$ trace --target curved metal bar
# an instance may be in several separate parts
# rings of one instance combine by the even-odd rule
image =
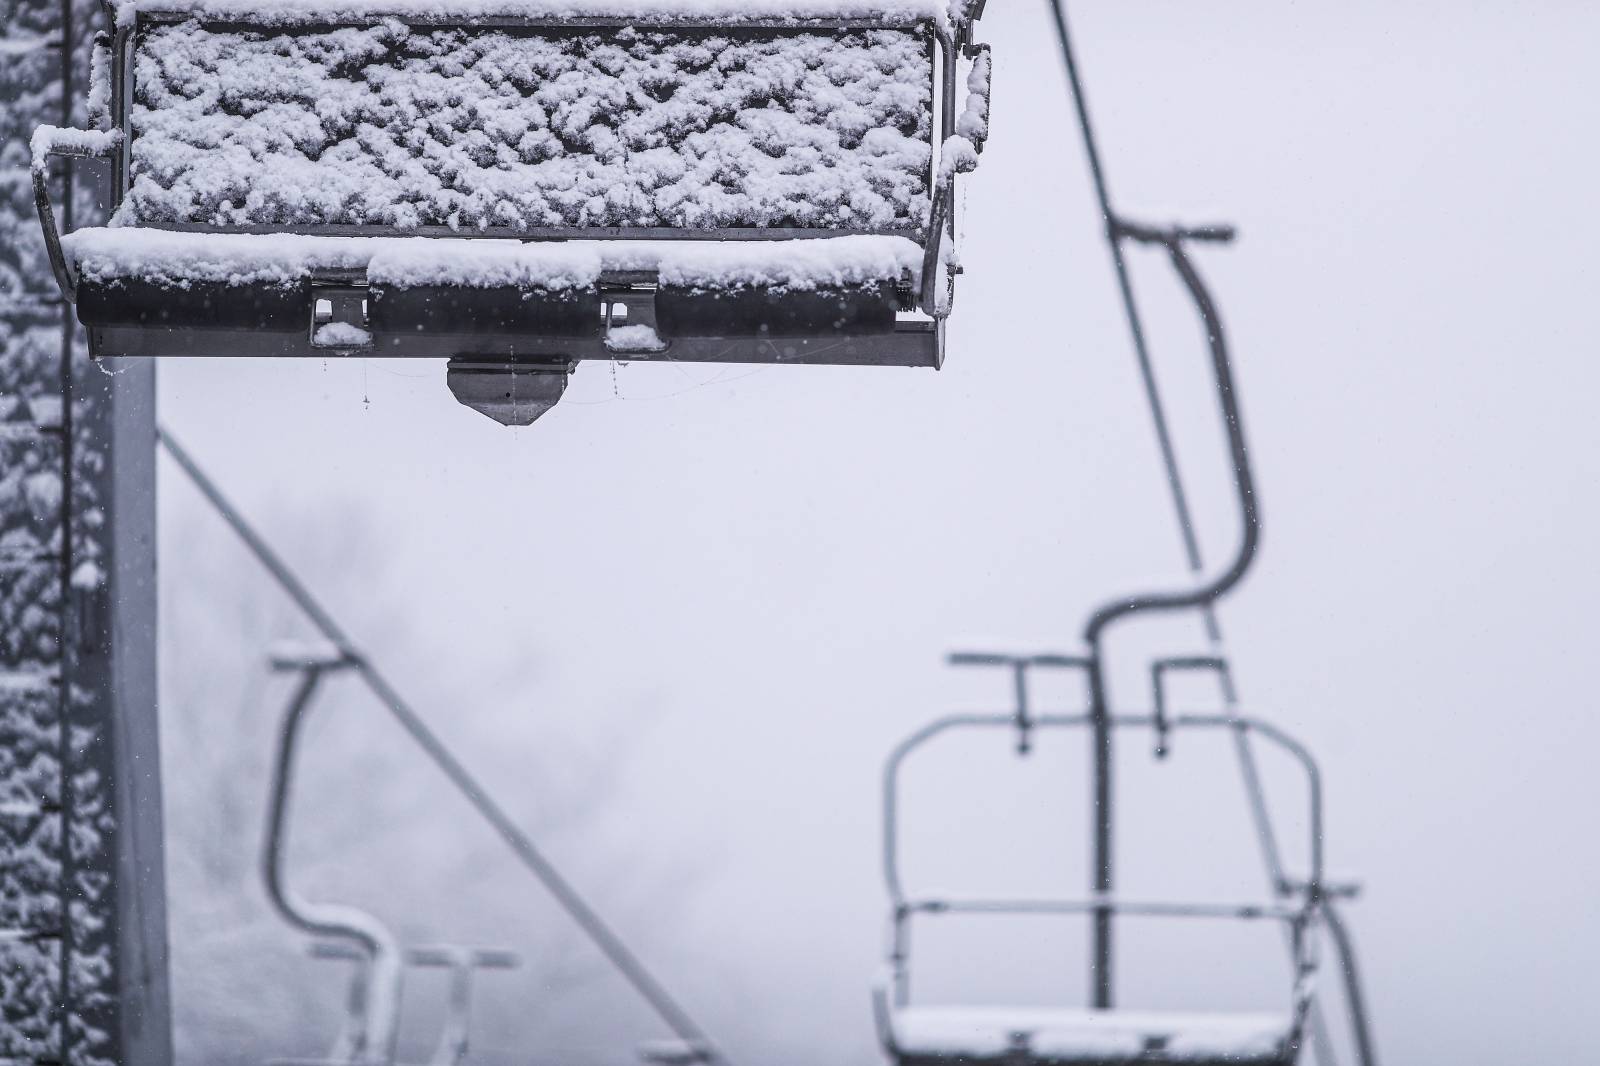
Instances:
[[[947,318],[952,310],[954,294],[954,275],[946,275],[947,298],[941,311],[939,300],[939,270],[946,240],[953,242],[955,229],[954,174],[941,180],[939,174],[943,145],[955,132],[958,85],[958,42],[947,30],[940,28],[936,33],[941,61],[940,104],[940,138],[932,157],[934,186],[924,250],[919,301],[924,312],[936,320]]]
[[[399,1020],[398,1012],[404,961],[398,941],[377,918],[354,907],[306,901],[298,897],[288,883],[283,867],[287,841],[288,804],[297,748],[309,707],[326,666],[312,665],[304,668],[282,723],[270,786],[270,805],[263,856],[264,877],[271,902],[286,921],[309,935],[331,938],[354,945],[361,952],[367,967],[359,1004],[352,1004],[352,1017],[362,1018],[360,1041],[355,1049],[357,1062],[393,1063]]]
[[[1184,230],[1170,230],[1157,235],[1194,302],[1205,327],[1225,433],[1234,472],[1242,531],[1241,539],[1231,561],[1224,569],[1196,588],[1178,591],[1156,592],[1120,597],[1094,610],[1085,628],[1085,638],[1097,653],[1105,629],[1116,621],[1138,613],[1210,606],[1238,584],[1252,563],[1259,545],[1261,520],[1230,360],[1228,346],[1218,310],[1200,276],[1184,250]]]
[[[65,256],[52,202],[49,193],[48,154],[45,159],[35,158],[30,169],[36,211],[42,227],[44,244],[52,273],[64,299],[69,303],[75,303],[77,298],[77,278]]]
[[[885,880],[892,904],[898,909],[906,902],[898,865],[898,786],[900,769],[907,757],[930,740],[952,729],[967,727],[1012,729],[1016,724],[1015,714],[954,714],[935,720],[908,736],[895,746],[886,761],[882,779],[883,843],[882,861]],[[1090,723],[1087,715],[1040,715],[1029,718],[1032,728],[1082,726]]]
[[[76,303],[78,278],[62,247],[62,236],[49,194],[49,161],[52,157],[73,158],[112,158],[119,154],[121,138],[115,131],[87,131],[44,125],[36,130],[30,142],[30,167],[36,212],[40,221],[47,254],[53,275],[67,303]],[[70,228],[73,188],[69,170],[62,218]]]
[[[1306,747],[1285,731],[1261,719],[1239,715],[1179,715],[1171,721],[1175,727],[1223,728],[1242,729],[1260,736],[1287,752],[1300,763],[1307,776],[1310,832],[1310,873],[1303,889],[1308,900],[1314,902],[1323,898],[1324,862],[1323,792],[1320,770],[1314,758]],[[1121,725],[1125,716],[1117,716],[1116,721]]]
[[[950,309],[949,302],[941,315],[938,300],[938,288],[939,270],[946,233],[951,228],[952,216],[950,205],[953,199],[953,177],[938,184],[935,190],[930,211],[927,241],[924,251],[919,299],[924,312],[936,319],[948,317]],[[953,277],[947,279],[953,300]]]
[[[1364,992],[1351,934],[1333,902],[1325,898],[1322,902],[1321,911],[1340,957],[1340,967],[1343,977],[1347,1010],[1350,1017],[1357,1057],[1362,1066],[1377,1066],[1377,1059],[1368,1016]]]

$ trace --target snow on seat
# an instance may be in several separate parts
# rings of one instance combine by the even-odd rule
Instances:
[[[953,204],[956,176],[972,169],[988,128],[989,51],[972,43],[970,0],[136,0],[118,6],[115,38],[95,54],[91,112],[105,116],[105,132],[42,130],[35,142],[35,190],[59,282],[78,307],[94,355],[324,355],[330,350],[537,364],[561,380],[580,359],[609,358],[939,366],[955,273]],[[44,178],[51,153],[112,158],[115,207],[108,227],[58,236]]]
[[[930,191],[933,56],[924,35],[904,29],[718,32],[615,27],[576,33],[413,27],[391,20],[375,26],[314,31],[222,31],[187,23],[151,26],[135,51],[129,188],[118,217],[136,225],[383,227],[541,235],[600,227],[704,229],[757,228],[915,230],[926,213]]]
[[[892,1012],[889,1039],[901,1063],[943,1063],[1026,1062],[1079,1066],[1121,1063],[1244,1064],[1262,1065],[1293,1063],[1290,1018],[1272,1014],[1211,1014],[1075,1009],[930,1007],[905,1007]]]
[[[837,361],[846,360],[845,338],[895,333],[901,288],[916,285],[921,267],[921,249],[904,237],[863,235],[783,241],[710,242],[577,240],[556,242],[201,233],[108,227],[79,230],[63,239],[63,252],[81,280],[79,315],[86,324],[110,332],[158,328],[173,331],[172,342],[198,354],[216,347],[215,331],[255,327],[230,350],[243,355],[289,354],[300,349],[307,322],[318,322],[316,305],[324,292],[363,292],[365,337],[358,344],[330,343],[327,348],[371,348],[375,354],[414,354],[421,343],[444,344],[434,354],[451,355],[459,335],[484,334],[472,343],[475,355],[558,355],[582,341],[632,351],[609,334],[642,339],[635,356],[644,358],[694,340],[702,327],[728,335],[749,334],[779,348],[784,337],[794,341],[794,361],[806,361],[806,338],[824,333]],[[653,323],[602,312],[605,302],[622,303],[637,277],[648,278],[655,316]],[[641,328],[655,332],[655,342],[640,336]]]

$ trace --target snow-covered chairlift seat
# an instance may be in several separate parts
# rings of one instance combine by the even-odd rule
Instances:
[[[1325,889],[1321,779],[1306,749],[1284,734],[1250,717],[1183,714],[1167,721],[1168,730],[1227,729],[1258,738],[1289,753],[1303,769],[1309,794],[1308,845],[1310,876],[1281,899],[1238,903],[1123,899],[1100,891],[1087,898],[971,897],[913,894],[902,875],[901,776],[905,763],[939,737],[1015,731],[1018,756],[1028,753],[1038,730],[1086,731],[1094,724],[1087,714],[1034,714],[1028,707],[1024,674],[1018,674],[1018,704],[1013,713],[959,713],[936,718],[894,747],[884,767],[882,797],[882,862],[891,907],[885,974],[873,990],[873,1007],[880,1042],[893,1066],[1285,1066],[1298,1066],[1313,1005],[1320,959],[1320,898]],[[923,1004],[912,1000],[912,925],[924,919],[1006,915],[1023,918],[1082,916],[1108,925],[1114,916],[1282,923],[1291,946],[1291,982],[1283,1009],[1258,1012],[1176,1012],[1111,1008],[1109,995],[1089,1009]],[[1005,666],[1017,672],[1036,665],[1080,669],[1086,660],[1064,655],[1016,656],[966,653],[951,656],[953,665]],[[1149,715],[1114,715],[1108,722],[1115,729],[1148,729],[1158,721]]]
[[[1035,1008],[909,1006],[895,1010],[879,1020],[887,1043],[900,1066],[982,1066],[988,1064],[1055,1066],[1109,1066],[1128,1063],[1162,1063],[1189,1066],[1293,1066],[1294,1021],[1288,1015],[1236,1013],[1186,1013],[1147,1011]]]
[[[582,358],[938,366],[955,277],[953,203],[956,176],[973,168],[988,128],[989,51],[973,42],[974,0],[335,0],[124,0],[112,36],[96,48],[90,100],[100,131],[41,129],[34,142],[35,190],[58,281],[86,326],[95,356],[363,354],[454,358],[459,369],[539,371],[560,379]],[[45,178],[52,153],[111,159],[115,209],[108,226],[58,235]]]

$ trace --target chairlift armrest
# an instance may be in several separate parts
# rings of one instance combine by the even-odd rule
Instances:
[[[972,61],[966,83],[967,91],[962,111],[955,121],[955,131],[970,141],[978,152],[982,151],[989,134],[991,108],[992,54],[990,45],[986,43],[967,44],[962,52]]]
[[[464,948],[450,945],[413,947],[406,952],[406,962],[413,966],[427,968],[448,968],[464,966],[476,969],[514,969],[520,965],[520,958],[515,952],[499,949],[482,949]]]
[[[881,1047],[888,1056],[895,1059],[899,1057],[900,1051],[894,1028],[890,989],[890,977],[886,974],[882,974],[873,982],[871,993],[875,1026]]]
[[[939,269],[946,253],[944,245],[948,228],[949,204],[953,194],[953,176],[940,181],[934,192],[922,267],[920,302],[924,312],[937,319],[948,317],[950,309],[948,300],[941,312],[938,297]],[[948,276],[949,288],[953,291],[953,276]]]
[[[49,195],[49,159],[54,156],[84,158],[110,158],[121,148],[122,136],[120,130],[92,131],[62,128],[50,125],[40,125],[30,140],[31,158],[31,175],[36,209],[41,223],[47,253],[53,273],[64,298],[69,302],[75,302],[77,293],[77,279],[62,249],[60,234]]]
[[[1325,880],[1316,886],[1318,894],[1324,899],[1353,900],[1361,896],[1362,886],[1359,882],[1346,880]],[[1311,884],[1304,879],[1286,878],[1278,885],[1279,895],[1303,895],[1311,890]]]
[[[1231,224],[1221,223],[1186,226],[1182,225],[1160,226],[1136,222],[1125,218],[1112,218],[1110,225],[1113,236],[1146,244],[1169,245],[1186,241],[1210,243],[1232,243],[1237,237],[1237,228]]]

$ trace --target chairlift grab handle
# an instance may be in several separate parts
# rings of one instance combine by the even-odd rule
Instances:
[[[953,246],[955,237],[952,215],[956,174],[971,172],[987,138],[991,103],[991,52],[988,44],[968,43],[961,50],[972,62],[974,71],[985,70],[979,89],[969,77],[961,118],[972,118],[976,125],[969,129],[947,111],[944,126],[945,141],[935,167],[935,184],[930,210],[922,272],[920,301],[924,312],[937,320],[947,318],[951,312],[954,298],[954,277]],[[946,107],[951,108],[954,102],[955,49],[946,47]],[[969,145],[967,156],[957,165],[948,165],[944,157],[953,142]],[[941,295],[939,283],[940,268],[949,253],[952,260],[945,272],[945,290]],[[944,246],[947,239],[951,244],[951,252],[947,253]]]
[[[110,158],[121,148],[121,131],[90,131],[43,125],[37,129],[30,141],[31,159],[31,174],[36,210],[41,223],[46,250],[53,274],[65,300],[75,304],[77,295],[77,279],[64,253],[54,210],[49,194],[49,160],[53,157],[84,158]]]
[[[1141,243],[1168,245],[1188,241],[1207,243],[1231,243],[1238,238],[1237,226],[1225,223],[1218,223],[1187,226],[1183,225],[1159,226],[1136,222],[1120,217],[1111,219],[1110,227],[1114,238],[1134,240]]]

